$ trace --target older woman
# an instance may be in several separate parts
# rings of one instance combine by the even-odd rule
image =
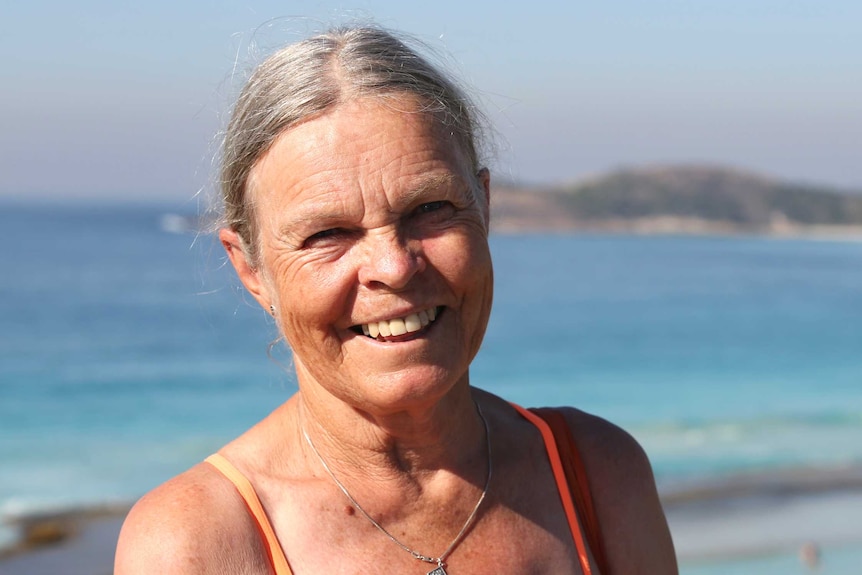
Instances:
[[[635,441],[618,427],[572,408],[530,412],[470,386],[469,367],[480,346],[491,309],[493,278],[488,242],[490,180],[476,153],[474,108],[452,82],[389,33],[371,28],[339,30],[295,44],[273,55],[254,72],[237,104],[223,144],[223,184],[226,224],[218,235],[244,286],[274,318],[292,351],[300,391],[249,431],[200,464],[143,497],[126,519],[117,551],[116,574],[332,574],[389,573],[446,575],[513,574],[667,574],[677,572],[672,546],[647,459]]]

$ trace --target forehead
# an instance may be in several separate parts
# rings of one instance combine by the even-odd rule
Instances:
[[[277,199],[280,203],[297,199],[304,194],[343,194],[351,190],[366,191],[378,187],[385,190],[396,190],[407,185],[422,185],[421,180],[461,179],[466,181],[471,171],[469,164],[454,135],[431,113],[423,112],[418,102],[412,97],[399,97],[389,99],[365,98],[343,103],[321,115],[293,127],[277,138],[274,144],[257,163],[252,171],[249,187],[256,203],[265,203]]]

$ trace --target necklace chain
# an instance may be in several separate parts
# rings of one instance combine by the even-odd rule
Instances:
[[[478,414],[485,428],[488,465],[487,475],[483,491],[463,526],[444,552],[437,557],[431,557],[420,554],[400,541],[390,533],[363,509],[334,474],[312,441],[304,427],[301,428],[305,439],[329,476],[353,505],[358,509],[363,516],[392,541],[416,559],[423,562],[435,564],[442,569],[445,565],[445,560],[459,543],[475,520],[479,509],[487,494],[492,474],[492,458],[490,429],[479,405],[474,403]]]

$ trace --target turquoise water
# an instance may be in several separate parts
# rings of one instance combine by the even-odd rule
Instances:
[[[493,237],[496,281],[495,306],[487,338],[472,372],[473,383],[525,405],[573,404],[622,424],[646,446],[661,484],[778,467],[862,463],[862,243],[703,238],[534,235]],[[267,359],[267,346],[276,336],[271,320],[241,290],[211,237],[166,232],[160,222],[164,208],[78,208],[1,206],[0,225],[6,239],[0,278],[0,515],[53,506],[133,498],[203,458],[266,414],[295,391],[286,351]]]
[[[862,244],[713,238],[547,237],[499,237],[494,241],[498,287],[490,333],[475,371],[476,379],[518,401],[574,404],[623,424],[639,438],[651,455],[659,477],[668,480],[778,466],[859,462],[862,444]]]

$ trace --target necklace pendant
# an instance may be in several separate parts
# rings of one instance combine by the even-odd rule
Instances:
[[[448,575],[443,566],[441,565],[431,571],[426,574],[428,575]]]

